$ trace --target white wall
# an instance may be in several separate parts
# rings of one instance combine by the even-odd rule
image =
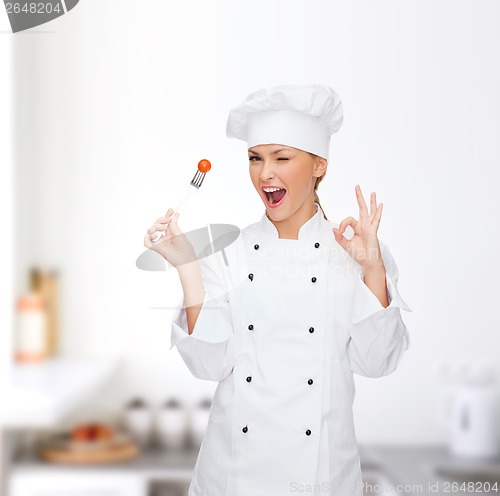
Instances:
[[[12,123],[14,107],[11,96],[14,88],[12,40],[10,36],[3,36],[7,27],[5,20],[0,20],[0,57],[4,70],[0,79],[0,134],[0,250],[0,375],[0,393],[6,388],[10,381],[12,350],[14,303],[15,288],[14,283],[15,277],[13,268],[14,250],[14,217],[13,213],[15,200],[14,195],[14,148]],[[0,429],[0,494],[4,493],[6,485],[8,465],[7,454],[10,447],[1,428]]]
[[[123,373],[97,408],[110,412],[137,391],[156,404],[178,391],[194,402],[200,392],[212,392],[215,385],[192,378],[175,350],[169,352],[171,311],[149,308],[176,305],[181,289],[174,273],[144,273],[134,267],[146,229],[178,201],[202,157],[214,164],[199,194],[184,205],[179,224],[184,230],[222,221],[243,227],[259,219],[264,209],[248,178],[245,143],[224,137],[227,112],[253,90],[276,84],[310,82],[331,85],[344,100],[344,126],[332,139],[329,171],[318,192],[329,218],[338,222],[350,215],[359,216],[353,187],[359,182],[366,199],[373,190],[385,207],[378,236],[388,243],[400,269],[400,293],[415,312],[403,314],[413,342],[396,374],[376,380],[357,377],[356,422],[360,442],[435,443],[447,438],[434,416],[436,385],[434,365],[442,360],[495,358],[500,344],[497,296],[499,238],[497,228],[499,171],[500,7],[497,2],[364,0],[302,2],[291,0],[166,2],[154,0],[141,4],[127,0],[84,1],[41,33],[15,37],[19,193],[18,240],[23,256],[17,279],[25,278],[24,265],[32,261],[62,269],[62,354],[69,356],[123,356]]]
[[[13,212],[15,199],[14,190],[14,148],[12,123],[14,108],[11,96],[14,88],[13,53],[12,41],[10,37],[2,36],[5,24],[0,20],[0,59],[5,70],[4,76],[0,78],[0,131],[0,230],[1,234],[0,253],[0,295],[0,331],[2,338],[0,345],[0,390],[8,384],[10,377],[10,369],[12,337],[14,291],[14,273],[12,260],[14,256],[14,219]]]

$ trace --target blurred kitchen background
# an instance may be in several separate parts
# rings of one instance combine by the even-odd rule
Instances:
[[[71,12],[45,25],[12,35],[5,15],[1,29],[0,195],[1,249],[0,275],[0,439],[2,496],[185,496],[217,384],[193,378],[175,348],[169,351],[172,313],[182,294],[175,271],[142,271],[136,266],[146,230],[180,200],[202,157],[212,162],[202,189],[182,207],[178,224],[185,231],[217,222],[245,226],[259,219],[264,209],[249,180],[245,143],[224,137],[228,110],[253,90],[277,84],[314,82],[334,87],[344,102],[344,125],[332,141],[328,172],[318,191],[328,218],[336,222],[359,214],[353,186],[359,183],[367,201],[372,190],[384,207],[378,236],[388,244],[400,269],[399,291],[414,313],[402,312],[412,343],[395,374],[375,380],[356,375],[355,416],[366,494],[427,494],[445,492],[448,483],[487,493],[500,485],[499,351],[500,347],[498,234],[500,139],[500,5],[497,1],[333,1],[259,0],[249,3],[211,0],[190,2],[82,0]]]

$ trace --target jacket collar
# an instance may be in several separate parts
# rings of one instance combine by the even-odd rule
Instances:
[[[324,221],[323,213],[318,203],[314,202],[316,209],[316,213],[300,227],[298,235],[298,240],[314,239],[321,235],[320,234],[323,225],[323,219]],[[264,233],[279,239],[279,234],[277,229],[264,212],[259,223],[259,227]]]

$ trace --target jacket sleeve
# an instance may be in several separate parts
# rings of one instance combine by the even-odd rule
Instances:
[[[384,308],[376,296],[364,282],[364,271],[360,265],[361,270],[355,283],[347,353],[353,372],[365,376],[374,378],[389,375],[397,368],[405,351],[410,345],[410,339],[408,331],[401,317],[401,309],[412,312],[411,308],[404,302],[399,293],[397,287],[399,272],[393,257],[386,244],[379,240],[382,257],[386,270],[387,293],[389,306]]]
[[[182,298],[174,313],[172,320],[171,339],[171,350],[175,345],[191,373],[196,377],[204,380],[221,381],[232,372],[236,358],[234,332],[229,301],[216,259],[217,253],[199,260],[202,278],[206,293],[203,303],[192,333],[188,333],[187,319],[184,296]]]

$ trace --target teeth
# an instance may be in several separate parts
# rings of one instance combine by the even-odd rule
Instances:
[[[271,192],[277,191],[285,188],[263,188],[263,189],[266,193]]]

